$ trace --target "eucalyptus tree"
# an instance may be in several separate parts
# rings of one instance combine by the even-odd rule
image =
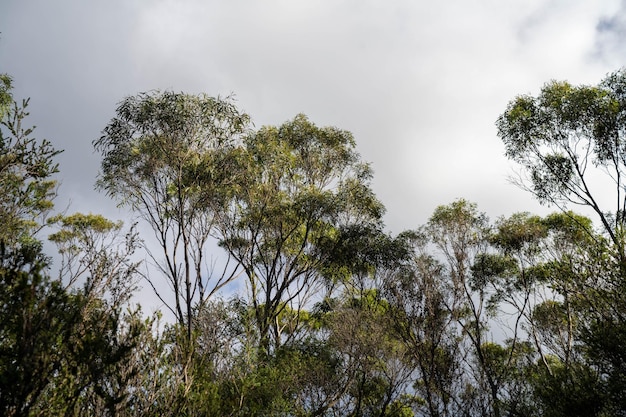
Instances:
[[[509,103],[506,110],[497,120],[498,134],[505,146],[507,157],[521,166],[521,172],[517,184],[529,191],[541,202],[564,208],[573,205],[588,207],[597,215],[605,232],[620,250],[620,257],[624,257],[623,229],[626,221],[626,140],[626,69],[609,74],[598,86],[575,86],[563,81],[552,81],[545,84],[537,96],[523,95],[517,97]]]
[[[497,279],[499,290],[498,299],[504,304],[510,321],[515,323],[514,329],[523,330],[526,341],[514,337],[515,346],[511,351],[513,362],[507,364],[507,392],[519,392],[522,396],[508,401],[507,406],[524,407],[528,409],[528,399],[534,401],[536,410],[551,416],[562,403],[577,404],[563,415],[573,415],[573,410],[579,409],[582,415],[594,415],[588,411],[599,403],[598,375],[585,357],[581,332],[589,323],[589,310],[595,310],[597,288],[594,282],[607,264],[601,261],[607,254],[600,255],[598,241],[603,237],[591,234],[591,219],[570,212],[552,214],[543,218],[525,213],[517,213],[497,221],[491,241],[498,253],[491,255],[492,260],[499,260],[506,268],[497,268],[498,262],[487,263],[482,268],[489,275]],[[523,367],[516,366],[520,358],[527,362]],[[503,274],[497,270],[508,270]],[[560,401],[553,401],[556,395]]]
[[[465,380],[476,388],[471,396],[477,396],[474,402],[481,409],[480,413],[497,417],[503,414],[502,404],[505,399],[504,384],[507,366],[495,366],[493,352],[500,351],[501,346],[492,343],[487,332],[499,310],[498,288],[491,275],[484,273],[485,260],[490,260],[491,247],[489,240],[492,229],[487,216],[479,211],[476,205],[461,199],[447,205],[437,207],[426,225],[422,229],[444,264],[443,274],[445,278],[442,290],[449,295],[439,299],[458,327],[458,334],[462,335],[461,346],[466,369],[472,371],[464,376]],[[512,353],[507,356],[512,359]]]
[[[427,239],[423,236],[416,236],[413,255],[410,261],[386,274],[382,288],[384,297],[389,303],[389,313],[392,331],[405,347],[407,360],[414,369],[414,390],[423,399],[417,408],[421,414],[436,417],[450,416],[463,409],[459,399],[464,384],[462,357],[460,349],[460,336],[454,317],[448,306],[452,304],[451,299],[453,295],[446,284],[446,270],[444,264],[436,260],[427,250]]]
[[[59,215],[49,219],[51,226],[55,224],[58,230],[47,238],[55,244],[60,256],[59,279],[66,289],[82,285],[86,295],[93,299],[107,298],[116,307],[122,306],[128,302],[137,284],[141,262],[131,260],[139,244],[139,237],[134,226],[124,233],[122,221],[114,222],[100,215],[76,213],[68,216]]]
[[[51,278],[47,273],[50,266],[49,259],[41,250],[41,243],[35,242],[11,249],[3,245],[0,250],[0,281],[3,289],[0,296],[0,411],[7,416],[53,415],[79,415],[95,412],[101,415],[114,415],[130,403],[133,390],[143,388],[131,385],[137,369],[132,360],[138,353],[138,345],[141,339],[152,334],[143,324],[138,310],[131,311],[127,302],[131,293],[118,294],[125,288],[109,288],[110,293],[119,293],[106,300],[99,291],[94,291],[94,284],[102,289],[106,284],[87,281],[83,286],[77,285],[67,288],[61,280]]]
[[[285,308],[297,312],[310,300],[330,270],[333,251],[352,227],[380,225],[384,207],[376,198],[370,187],[371,170],[356,151],[354,138],[349,132],[332,127],[317,127],[303,115],[298,116],[279,127],[264,127],[245,138],[243,151],[239,155],[239,181],[232,200],[220,221],[220,230],[224,237],[221,244],[237,261],[246,275],[248,288],[258,327],[260,347],[268,353],[280,345],[287,336],[278,319]]]
[[[596,234],[591,222],[578,222],[579,227],[588,237],[577,258],[576,269],[571,269],[570,256],[554,264],[559,276],[568,277],[568,290],[581,289],[571,301],[584,302],[577,315],[585,317],[583,331],[579,335],[590,364],[602,371],[605,387],[599,391],[611,393],[606,407],[614,407],[613,413],[623,413],[626,408],[623,392],[626,386],[626,361],[618,352],[626,349],[626,342],[624,326],[626,298],[626,243],[624,236],[626,205],[625,175],[626,171],[626,70],[622,69],[609,75],[597,85],[574,86],[567,82],[552,81],[545,85],[537,96],[523,95],[512,100],[503,114],[497,120],[498,134],[505,144],[507,157],[521,166],[518,184],[530,192],[542,203],[553,204],[564,210],[572,205],[591,209],[599,220],[603,237]],[[567,306],[559,305],[559,311]],[[578,220],[570,215],[572,221]]]
[[[214,226],[215,211],[223,204],[224,189],[228,188],[229,170],[223,166],[228,160],[225,156],[239,141],[240,136],[248,130],[249,117],[237,109],[231,99],[179,93],[155,91],[125,98],[117,107],[116,115],[104,129],[101,137],[93,143],[103,157],[97,187],[122,204],[128,206],[151,227],[161,251],[162,259],[145,245],[157,267],[166,278],[174,297],[166,293],[154,277],[147,278],[158,296],[171,311],[179,324],[185,327],[187,342],[192,338],[192,316],[194,303],[201,303],[230,281],[235,275],[226,273],[213,277],[206,259],[206,247]]]
[[[12,101],[10,95],[10,83],[7,83],[7,92],[0,92],[2,94],[0,106],[9,106],[0,108],[0,182],[2,189],[0,196],[0,222],[2,226],[0,233],[0,240],[3,244],[13,246],[18,245],[31,238],[44,224],[53,207],[53,200],[56,194],[57,181],[52,177],[58,170],[58,165],[54,159],[61,151],[55,149],[49,141],[32,138],[34,127],[25,127],[29,100],[23,100],[21,104]]]
[[[502,309],[507,311],[507,320],[512,324],[508,325],[512,330],[511,340],[515,345],[521,340],[523,327],[532,339],[533,343],[542,359],[543,363],[547,366],[542,344],[537,335],[532,313],[537,304],[547,299],[551,299],[552,292],[547,289],[548,282],[543,280],[540,272],[544,263],[551,260],[547,243],[549,230],[540,217],[524,213],[515,213],[507,218],[501,218],[495,223],[493,231],[489,238],[495,252],[482,255],[473,269],[474,274],[484,281],[494,282],[496,289],[494,300],[508,306]]]
[[[543,218],[525,213],[517,213],[499,220],[491,240],[500,255],[512,263],[508,274],[500,278],[501,301],[506,302],[518,312],[518,320],[525,320],[524,326],[548,372],[550,372],[550,364],[544,351],[557,358],[567,366],[574,358],[576,344],[579,344],[580,330],[588,309],[600,311],[599,298],[590,296],[602,289],[598,285],[598,278],[605,274],[604,269],[612,269],[604,238],[597,234],[591,234],[593,224],[589,218],[570,212],[551,214]]]
[[[26,99],[20,106],[15,103],[1,116],[0,136],[0,286],[0,414],[10,416],[47,415],[72,415],[89,413],[114,414],[129,395],[128,384],[131,372],[125,363],[133,355],[141,325],[136,312],[126,314],[130,293],[129,288],[136,266],[127,256],[134,246],[132,237],[120,248],[118,239],[108,239],[107,233],[122,227],[101,217],[83,215],[47,217],[53,211],[56,183],[53,178],[58,166],[54,159],[58,152],[49,141],[32,138],[33,128],[26,128]],[[51,258],[45,254],[39,237],[41,229],[58,221],[61,228],[53,239],[74,255],[72,264],[86,267],[79,273],[84,279],[83,285],[74,279],[55,279],[50,276]],[[98,403],[98,412],[93,406]]]

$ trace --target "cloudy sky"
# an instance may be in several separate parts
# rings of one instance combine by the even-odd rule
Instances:
[[[462,197],[475,202],[493,218],[520,210],[538,211],[536,202],[506,181],[514,167],[506,160],[493,123],[509,101],[521,93],[535,93],[549,79],[569,80],[573,83],[595,83],[625,63],[626,4],[617,0],[450,0],[446,1],[404,0],[383,1],[365,0],[118,0],[96,1],[70,0],[3,0],[0,6],[0,71],[14,76],[16,97],[31,97],[31,122],[37,125],[37,136],[47,138],[64,151],[61,158],[62,202],[71,200],[70,211],[113,212],[114,204],[92,190],[100,161],[91,144],[114,114],[116,103],[126,96],[153,89],[236,96],[239,107],[251,115],[256,126],[281,123],[302,112],[318,125],[332,125],[354,132],[361,155],[374,166],[374,190],[388,208],[386,223],[393,232],[423,224],[435,207]]]
[[[102,212],[112,217],[123,216],[105,196],[92,191],[100,161],[91,144],[114,114],[116,103],[126,96],[153,89],[222,95],[235,94],[239,107],[251,115],[256,126],[277,125],[303,112],[317,125],[331,125],[354,132],[362,158],[372,163],[375,173],[374,190],[387,207],[386,225],[393,233],[425,223],[434,208],[462,197],[475,202],[493,218],[515,212],[541,210],[532,198],[506,181],[514,167],[505,159],[494,123],[511,99],[520,93],[535,93],[551,78],[590,85],[626,63],[626,4],[617,0],[263,0],[2,0],[0,4],[0,71],[14,76],[16,98],[31,97],[30,121],[37,126],[36,136],[49,139],[64,152],[61,157],[61,205],[71,200],[70,211]]]

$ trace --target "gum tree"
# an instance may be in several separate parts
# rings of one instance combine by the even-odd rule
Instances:
[[[128,283],[132,283],[136,266],[125,257],[133,247],[132,238],[122,250],[117,240],[109,245],[92,243],[108,241],[107,232],[122,226],[98,216],[73,215],[64,219],[54,240],[75,254],[73,264],[85,266],[77,276],[82,275],[84,286],[72,279],[54,279],[50,277],[51,258],[45,254],[39,236],[41,229],[63,217],[46,218],[52,210],[56,184],[52,176],[58,171],[54,157],[59,153],[48,141],[32,138],[32,128],[24,128],[27,100],[20,106],[14,103],[2,116],[0,134],[0,275],[0,414],[10,416],[49,415],[73,415],[88,412],[115,414],[128,397],[128,359],[133,356],[138,337],[143,331],[137,314],[125,313],[131,293]],[[94,404],[99,404],[99,412],[95,411]]]
[[[153,277],[148,280],[158,296],[175,316],[178,323],[186,329],[186,341],[191,342],[194,304],[203,302],[232,279],[233,275],[211,276],[211,268],[206,261],[206,245],[213,230],[215,211],[220,205],[229,178],[228,169],[223,166],[229,160],[223,157],[238,141],[240,136],[248,129],[249,117],[237,109],[232,100],[199,95],[155,91],[125,98],[118,106],[115,116],[104,129],[101,137],[93,143],[103,157],[97,188],[104,191],[123,205],[129,207],[152,228],[157,243],[161,250],[161,256],[149,251],[157,267],[166,279],[173,294],[166,294]]]
[[[332,127],[317,127],[303,115],[298,116],[279,127],[265,127],[245,138],[243,151],[239,157],[239,182],[231,203],[220,220],[220,229],[224,237],[221,244],[237,261],[246,275],[252,305],[256,316],[261,348],[268,353],[282,344],[287,336],[277,319],[285,309],[300,310],[324,281],[322,270],[330,265],[334,250],[354,226],[379,226],[384,208],[374,195],[369,185],[371,171],[368,165],[362,162],[355,148],[355,140],[349,132]]]
[[[626,70],[621,70],[607,76],[598,86],[574,86],[567,82],[552,81],[544,85],[538,96],[520,95],[510,102],[506,110],[497,120],[498,134],[506,147],[506,157],[520,165],[521,171],[517,184],[529,191],[542,203],[551,204],[563,209],[571,205],[591,208],[598,217],[605,232],[620,251],[619,257],[624,260],[623,230],[626,220],[626,149]]]
[[[623,393],[626,386],[626,361],[620,352],[626,349],[624,322],[626,315],[625,305],[626,273],[626,242],[623,235],[626,222],[626,70],[622,69],[609,75],[597,85],[573,85],[567,82],[552,81],[544,85],[537,96],[525,95],[516,97],[497,120],[498,134],[506,147],[506,157],[520,165],[519,185],[530,192],[542,203],[556,205],[586,234],[585,246],[576,245],[577,257],[567,256],[553,264],[557,277],[567,278],[567,287],[556,287],[557,291],[581,288],[576,298],[564,298],[558,309],[546,307],[535,312],[537,320],[545,312],[557,313],[562,306],[567,317],[567,309],[575,300],[579,307],[576,337],[586,354],[587,366],[603,378],[593,377],[596,392],[607,394],[601,408],[612,414],[623,413],[626,408]],[[572,205],[592,210],[599,220],[601,235],[596,234],[591,222],[585,222],[567,212]],[[568,346],[566,359],[571,352]]]
[[[62,151],[56,150],[48,140],[38,140],[32,137],[34,127],[23,126],[28,115],[27,108],[29,100],[23,100],[21,105],[12,101],[3,115],[0,107],[0,147],[0,182],[2,189],[0,196],[0,239],[5,245],[14,246],[24,243],[45,224],[45,220],[53,206],[52,201],[56,194],[57,183],[52,176],[58,172],[58,165],[53,158]],[[1,99],[6,102],[5,98],[10,97],[6,91]]]

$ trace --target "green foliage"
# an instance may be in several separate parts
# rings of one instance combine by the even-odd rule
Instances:
[[[8,111],[13,101],[11,92],[12,88],[12,79],[9,75],[5,74],[0,74],[0,119],[3,119],[5,115]]]
[[[456,384],[461,380],[462,368],[459,356],[459,336],[454,325],[454,317],[448,306],[450,293],[446,291],[444,280],[445,269],[443,265],[428,255],[414,256],[411,262],[396,270],[384,280],[382,291],[389,304],[389,314],[393,333],[405,346],[408,361],[414,369],[415,374],[413,386],[419,397],[413,398],[412,408],[434,416],[445,415],[453,411],[453,394]]]
[[[201,303],[231,280],[234,276],[209,277],[206,272],[205,257],[207,239],[215,231],[214,224],[219,208],[227,204],[224,199],[231,193],[236,170],[237,152],[232,149],[248,129],[249,117],[237,109],[232,100],[199,95],[155,91],[125,98],[118,106],[115,116],[104,129],[100,138],[94,142],[94,148],[102,154],[101,174],[96,186],[123,205],[128,205],[154,230],[156,239],[162,253],[162,258],[148,251],[173,292],[173,298],[164,292],[156,279],[148,278],[157,295],[174,315],[179,323],[186,323],[188,344],[192,338],[192,316],[194,303]]]
[[[410,243],[411,237],[408,233],[393,237],[382,231],[380,225],[358,223],[339,228],[319,242],[320,251],[329,254],[321,269],[322,273],[328,280],[338,282],[348,282],[356,275],[366,276],[375,274],[377,269],[391,269],[404,262],[410,258]]]
[[[28,239],[42,226],[45,216],[49,213],[53,206],[52,200],[56,191],[56,182],[50,177],[58,171],[58,166],[54,161],[54,157],[60,153],[47,140],[39,141],[31,137],[34,128],[24,128],[23,124],[28,114],[26,110],[29,101],[25,99],[20,107],[16,102],[3,114],[0,120],[0,185],[2,189],[0,196],[0,222],[3,226],[0,232],[0,239],[7,245],[17,245]]]
[[[596,395],[601,397],[603,407],[616,415],[623,414],[626,409],[626,401],[624,397],[626,390],[626,327],[622,320],[604,319],[593,320],[587,327],[583,329],[581,337],[584,342],[584,351],[592,368],[598,375],[595,389],[601,392]]]
[[[3,288],[0,313],[3,323],[0,329],[0,399],[2,414],[9,416],[79,414],[81,410],[99,408],[102,414],[113,414],[125,404],[129,393],[127,385],[134,372],[124,364],[133,353],[142,330],[135,319],[110,308],[105,301],[92,299],[80,291],[68,291],[57,281],[53,281],[44,273],[48,263],[37,244],[12,251],[3,246],[0,273]]]
[[[528,271],[535,279],[537,288],[548,288],[554,295],[553,299],[546,298],[528,310],[531,333],[541,360],[535,393],[543,405],[543,415],[623,415],[626,406],[624,402],[624,358],[622,354],[624,339],[621,323],[625,317],[624,298],[626,263],[624,232],[624,182],[626,148],[624,140],[626,71],[622,69],[609,75],[596,86],[573,86],[566,82],[548,82],[536,97],[522,96],[513,100],[497,122],[499,134],[505,144],[507,157],[520,164],[522,171],[520,185],[533,193],[541,202],[554,204],[563,209],[569,204],[581,205],[594,211],[601,223],[601,235],[595,231],[591,220],[568,211],[549,216],[540,222],[547,232],[547,236],[540,239],[541,243]],[[603,201],[615,201],[615,206],[602,207]],[[544,349],[560,359],[551,361]]]
[[[28,100],[6,107],[11,101],[9,76],[0,76],[0,222],[2,226],[0,233],[0,402],[0,414],[9,416],[104,415],[118,415],[131,408],[133,389],[130,385],[138,370],[128,362],[135,354],[140,340],[147,332],[138,310],[127,310],[137,265],[128,259],[135,246],[134,234],[130,233],[125,241],[124,250],[118,251],[119,240],[103,245],[103,236],[120,230],[122,226],[95,215],[80,215],[47,217],[52,210],[57,183],[51,178],[59,169],[53,158],[59,153],[47,140],[39,141],[31,137],[34,128],[24,128]],[[50,259],[43,251],[37,234],[41,228],[60,221],[60,231],[51,236],[64,256],[73,257],[73,264],[90,271],[83,286],[78,286],[71,275],[69,281],[51,279],[49,275]]]
[[[506,219],[500,219],[497,224],[497,231],[491,238],[491,243],[506,254],[517,253],[521,251],[535,253],[542,249],[540,245],[541,240],[547,237],[548,231],[542,220],[539,216],[533,216],[528,213],[517,213]]]
[[[348,248],[343,242],[357,236],[356,228],[360,225],[374,237],[384,209],[371,190],[369,184],[371,172],[368,166],[361,162],[351,133],[331,127],[318,128],[303,115],[299,115],[279,127],[264,127],[245,138],[243,151],[238,155],[238,168],[234,175],[239,180],[234,189],[233,200],[217,223],[223,236],[220,243],[237,261],[247,276],[259,332],[260,344],[268,351],[281,345],[285,335],[275,321],[286,307],[299,309],[292,304],[305,300],[322,281],[322,275],[357,273],[350,267],[367,268],[364,264],[378,259],[364,259],[363,263],[346,259],[341,263],[341,251]],[[347,262],[361,263],[358,266]]]
[[[626,154],[623,138],[625,104],[623,88],[626,71],[621,70],[609,75],[598,86],[573,86],[569,83],[552,81],[546,84],[537,97],[521,96],[511,101],[506,110],[497,120],[498,134],[505,144],[507,157],[520,164],[523,173],[520,185],[532,192],[540,202],[554,204],[562,208],[569,203],[590,207],[597,214],[605,231],[617,246],[622,247],[617,237],[623,226],[624,201],[623,195]],[[591,179],[594,171],[592,167],[599,168],[598,172],[607,175],[605,184],[611,184],[617,205],[608,209],[600,206],[600,195],[606,195],[607,188],[598,189],[596,181]]]
[[[0,329],[0,400],[2,415],[28,415],[31,409],[35,407],[52,377],[60,370],[62,359],[70,337],[72,326],[78,307],[58,284],[49,282],[43,271],[47,266],[46,259],[42,256],[39,245],[33,244],[13,250],[2,245],[0,254],[2,262],[0,272],[3,290],[0,294],[0,315],[2,322]]]
[[[141,197],[160,201],[184,192],[186,188],[181,182],[181,172],[194,166],[211,151],[232,145],[239,135],[247,129],[249,118],[237,110],[231,100],[198,95],[158,91],[150,93],[143,93],[124,99],[117,108],[117,116],[104,128],[102,137],[94,142],[94,146],[103,156],[101,176],[97,186],[122,203],[127,203],[136,208],[147,210]],[[150,181],[163,182],[164,189],[158,188]],[[165,195],[156,195],[158,189]]]
[[[140,241],[136,230],[94,214],[48,215],[52,210],[56,153],[48,142],[37,142],[21,126],[25,109],[2,107],[10,95],[10,78],[0,77],[0,111],[4,111],[0,163],[0,219],[6,226],[0,237],[0,413],[9,416],[36,415],[203,416],[207,415],[358,416],[624,416],[626,384],[626,271],[623,193],[626,72],[619,70],[594,87],[548,82],[537,97],[517,97],[497,122],[509,158],[522,164],[525,184],[543,203],[588,205],[601,217],[601,233],[589,218],[566,210],[543,217],[521,212],[491,223],[476,205],[462,199],[437,207],[425,226],[393,236],[385,232],[382,220],[384,208],[371,189],[372,168],[362,162],[351,133],[332,127],[317,127],[302,114],[280,126],[248,131],[249,117],[236,109],[231,100],[166,92],[145,93],[124,99],[94,147],[104,155],[98,187],[132,209],[152,227],[164,257],[149,253],[174,293],[157,292],[176,319],[166,324],[129,305],[141,266],[132,259]],[[612,213],[598,205],[586,176],[595,165],[612,175],[619,205]],[[237,265],[209,284],[205,246],[212,237]],[[55,228],[49,237],[61,255],[60,277],[52,279],[36,233],[44,225]],[[214,296],[238,275],[243,276],[248,292],[226,301]],[[157,290],[158,276],[151,271],[148,282]]]
[[[519,286],[524,284],[517,282],[518,262],[509,256],[490,253],[482,253],[477,255],[471,267],[471,276],[468,282],[469,288],[473,291],[479,291],[492,286],[502,287],[502,290],[520,289]]]
[[[610,415],[614,415],[607,406],[605,395],[600,389],[599,376],[592,368],[583,364],[575,364],[571,366],[566,366],[556,361],[551,367],[551,373],[540,370],[533,381],[534,393],[537,399],[537,407],[540,411],[542,416],[550,417],[565,416],[603,416],[608,411]]]

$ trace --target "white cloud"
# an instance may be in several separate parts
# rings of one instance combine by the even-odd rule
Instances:
[[[0,71],[12,73],[21,92],[33,97],[33,118],[43,136],[54,140],[65,151],[62,168],[66,190],[92,189],[98,161],[89,145],[114,113],[114,104],[126,95],[157,88],[226,95],[234,91],[241,107],[250,113],[257,124],[279,124],[303,111],[318,125],[330,124],[353,131],[364,158],[374,163],[376,192],[388,208],[387,224],[396,232],[424,223],[434,207],[462,196],[476,202],[493,217],[519,210],[539,210],[529,196],[506,183],[512,168],[505,157],[493,123],[509,101],[521,93],[535,93],[549,79],[567,79],[574,83],[595,83],[624,62],[625,5],[618,0],[476,0],[451,0],[443,2],[420,0],[395,0],[391,3],[371,0],[229,0],[175,0],[88,2],[61,0],[56,2],[8,0],[0,8]],[[80,197],[81,210],[95,212],[111,203]]]

